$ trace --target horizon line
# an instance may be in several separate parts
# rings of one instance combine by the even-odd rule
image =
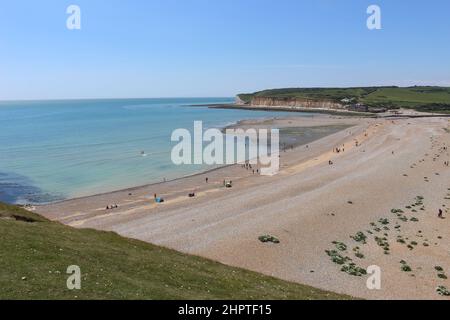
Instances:
[[[189,97],[177,96],[171,97],[132,97],[134,98],[126,97],[119,97],[103,98],[105,97],[97,98],[46,98],[24,99],[0,99],[0,103],[5,102],[24,102],[47,101],[77,101],[100,100],[139,100],[162,99],[231,99],[236,97],[234,96],[193,96]]]
[[[209,99],[213,98],[222,99],[234,98],[242,94],[251,94],[263,91],[286,89],[343,89],[366,88],[381,88],[385,87],[400,88],[428,87],[445,88],[450,88],[450,85],[429,85],[422,84],[418,85],[409,85],[405,86],[399,85],[374,85],[352,86],[320,86],[276,87],[263,89],[255,91],[245,91],[229,96],[171,96],[149,97],[106,97],[76,98],[72,97],[68,98],[38,98],[22,99],[18,98],[6,99],[0,99],[0,102],[22,102],[45,101],[76,101],[99,100],[134,100],[157,99]]]

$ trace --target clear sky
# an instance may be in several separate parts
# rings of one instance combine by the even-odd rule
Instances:
[[[232,96],[240,92],[250,92],[262,89],[282,87],[388,85],[407,85],[422,84],[450,86],[450,0],[192,0],[0,0],[0,99],[114,98],[119,97],[173,97]],[[367,7],[372,4],[380,5],[382,15],[382,30],[370,30],[366,27]],[[66,9],[71,3],[81,7],[81,30],[68,30]]]

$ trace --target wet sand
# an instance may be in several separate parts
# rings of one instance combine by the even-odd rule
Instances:
[[[352,118],[323,116],[312,119],[277,119],[262,123],[242,122],[241,126],[275,126],[291,128],[332,125],[344,125],[352,127],[281,154],[281,173],[273,177],[257,176],[237,165],[175,181],[58,203],[37,208],[38,213],[75,227],[115,231],[119,234],[213,259],[229,265],[238,266],[280,278],[362,298],[383,299],[440,299],[435,288],[440,285],[450,287],[450,281],[439,278],[435,266],[443,266],[445,274],[450,275],[450,216],[446,219],[437,219],[438,210],[442,209],[445,216],[450,214],[450,167],[444,166],[444,161],[450,161],[450,123],[446,118],[403,119],[399,120]],[[335,249],[335,241],[345,243],[348,249],[339,253],[350,258],[361,268],[376,264],[382,269],[382,289],[373,291],[366,288],[366,276],[358,277],[341,272],[341,266],[333,263],[325,251]],[[275,236],[282,241],[278,245],[261,243],[257,237],[266,234]],[[349,237],[361,231],[367,236],[366,245]],[[152,201],[154,192],[168,201],[157,205]],[[223,179],[234,180],[234,187],[228,190],[223,187]],[[389,244],[389,255],[379,244],[381,238]],[[411,272],[401,271],[402,259],[412,268]],[[412,207],[419,195],[424,198],[420,207]],[[353,250],[357,246],[365,258],[356,258]],[[119,204],[119,209],[104,210],[108,204]],[[393,208],[401,208],[404,214],[391,213]],[[186,196],[191,192],[196,192],[197,197],[191,199]],[[382,224],[380,219],[388,219],[389,225]],[[346,149],[336,154],[334,148]],[[400,235],[406,244],[397,242]]]

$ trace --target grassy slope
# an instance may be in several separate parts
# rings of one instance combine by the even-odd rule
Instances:
[[[293,98],[318,100],[322,99],[334,101],[338,102],[345,98],[355,98],[355,100],[373,107],[381,106],[385,107],[394,108],[404,107],[427,111],[439,111],[450,112],[450,88],[438,87],[410,87],[406,88],[392,87],[363,87],[361,88],[303,88],[281,89],[267,90],[250,94],[242,95],[244,101],[248,102],[254,97],[262,97],[286,99],[291,99]]]
[[[0,204],[0,299],[186,299],[345,299],[346,297],[305,286],[286,282],[241,269],[229,267],[206,259],[186,255],[142,242],[123,238],[113,233],[101,232],[93,230],[77,230],[45,219],[16,207]],[[69,291],[66,287],[67,274],[66,270],[69,265],[79,265],[82,272],[82,291]]]
[[[359,97],[372,91],[370,88],[362,89],[364,88],[348,88],[344,89],[338,88],[289,88],[287,89],[278,89],[266,90],[258,92],[251,94],[240,94],[239,96],[242,100],[246,102],[250,102],[252,98],[257,97],[271,98],[284,99],[295,99],[326,100],[330,100],[338,102],[341,100],[350,96],[353,97]]]

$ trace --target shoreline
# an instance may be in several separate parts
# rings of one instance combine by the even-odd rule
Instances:
[[[206,168],[197,172],[186,174],[172,179],[168,179],[164,181],[154,182],[123,188],[119,188],[115,190],[100,192],[95,192],[89,195],[69,197],[65,199],[42,203],[34,203],[20,204],[21,207],[39,207],[57,204],[62,204],[71,201],[87,199],[94,197],[105,196],[112,194],[126,192],[134,192],[141,189],[162,186],[168,183],[174,183],[183,180],[209,174],[214,172],[220,170],[237,165],[237,164],[228,165],[224,164],[214,168]],[[275,123],[279,119],[284,119],[284,120],[297,118],[289,116],[290,117],[271,117],[256,119],[249,118],[238,120],[220,127],[222,132],[228,129],[244,128],[249,125],[258,126],[265,124]],[[296,143],[295,148],[299,147]],[[307,119],[310,117],[305,117],[303,118]],[[309,129],[313,127],[305,127]],[[345,128],[341,129],[345,131]]]
[[[138,189],[160,185],[169,182],[175,182],[184,179],[188,178],[193,177],[215,171],[229,166],[231,165],[220,165],[219,167],[207,169],[173,178],[165,181],[153,182],[128,187],[120,188],[113,190],[107,191],[93,192],[92,194],[79,196],[75,196],[48,202],[32,203],[31,202],[24,204],[14,203],[10,204],[15,205],[25,208],[30,207],[37,207],[50,205],[55,204],[63,203],[68,201],[77,200],[98,196],[107,195],[113,193],[119,192],[134,191]],[[273,120],[274,116],[262,119],[254,119],[250,118],[238,120],[230,123],[225,124],[219,127],[220,130],[223,131],[229,128],[235,128],[239,127],[239,124],[243,122],[252,121],[256,122],[269,120]]]
[[[195,184],[199,186],[191,189],[199,188],[201,191],[204,186],[202,182],[206,176],[219,176],[228,177],[237,176],[237,178],[243,178],[239,172],[241,165],[237,164],[231,165],[223,165],[194,173],[185,175],[174,179],[141,185],[110,191],[97,193],[90,195],[70,198],[58,201],[47,203],[25,205],[24,207],[33,207],[39,212],[46,208],[53,207],[58,207],[86,201],[96,201],[104,198],[113,199],[113,198],[124,199],[128,198],[130,192],[134,197],[137,193],[142,197],[145,195],[149,200],[153,200],[152,196],[154,192],[151,190],[164,190],[166,186],[170,189],[168,194],[177,193],[172,190],[174,186],[190,184]],[[223,131],[229,128],[245,128],[249,126],[266,128],[278,124],[285,128],[292,128],[292,125],[300,121],[300,126],[294,126],[294,128],[305,128],[309,129],[314,128],[328,127],[336,123],[340,124],[345,123],[346,125],[336,132],[327,134],[307,142],[311,143],[336,134],[357,125],[354,118],[335,118],[330,115],[320,115],[313,118],[307,117],[293,117],[291,116],[279,118],[270,117],[261,119],[243,119],[223,127]],[[293,151],[298,152],[302,145],[295,144]],[[163,191],[157,194],[165,194]]]
[[[38,207],[43,207],[52,205],[63,204],[67,202],[75,201],[97,197],[105,196],[117,193],[128,192],[139,190],[145,188],[154,187],[162,185],[169,183],[173,183],[182,180],[195,177],[206,174],[214,172],[218,170],[226,168],[234,165],[226,165],[215,168],[209,169],[208,170],[195,173],[164,181],[135,186],[134,187],[124,188],[112,191],[103,192],[85,196],[75,197],[53,202],[37,204],[23,205],[17,205],[20,207],[25,207],[29,206]]]
[[[298,113],[309,113],[340,116],[373,118],[397,118],[401,119],[410,118],[450,118],[450,113],[422,112],[411,109],[400,109],[401,111],[398,115],[389,111],[382,113],[360,112],[356,111],[319,108],[309,108],[277,106],[256,106],[230,103],[232,104],[217,104],[195,105],[189,105],[192,107],[208,107],[212,109],[232,109],[258,111],[277,112],[275,111]],[[392,111],[397,111],[397,109],[392,109]]]
[[[450,123],[447,118],[382,119],[362,118],[343,118],[330,116],[297,120],[304,125],[349,122],[355,126],[282,154],[280,174],[272,177],[256,176],[241,167],[234,166],[208,174],[210,182],[206,184],[204,174],[166,184],[160,194],[169,201],[162,204],[155,204],[152,197],[154,188],[143,189],[130,197],[124,192],[72,201],[37,208],[37,212],[50,219],[78,228],[90,228],[114,232],[121,235],[214,260],[227,265],[243,268],[285,280],[366,299],[439,299],[435,289],[440,285],[450,286],[450,281],[437,278],[434,266],[450,265],[449,249],[450,219],[437,219],[437,208],[442,208],[446,217],[450,214],[450,169],[442,163],[450,159]],[[333,242],[343,241],[348,247],[347,255],[360,267],[379,265],[383,271],[383,290],[367,290],[365,277],[350,276],[330,260],[325,251],[335,248]],[[280,245],[262,244],[257,238],[265,234],[280,238]],[[390,248],[389,254],[383,253],[377,240],[378,232],[384,233]],[[422,210],[406,209],[419,194],[423,203]],[[232,190],[220,187],[225,174],[234,181]],[[358,242],[350,237],[361,231],[367,235],[367,244]],[[414,242],[411,249],[397,241],[397,235]],[[388,231],[382,231],[383,225],[374,228],[371,224],[388,219]],[[404,260],[412,267],[412,273],[403,272],[399,262]],[[273,120],[287,127],[292,125],[292,118]],[[395,208],[403,208],[405,217],[399,217],[391,212]],[[119,208],[108,211],[103,207],[117,201]],[[353,247],[359,247],[363,254],[362,258],[354,257]],[[187,192],[196,192],[196,198],[188,199]],[[346,149],[336,154],[335,147]]]
[[[264,111],[271,112],[275,111],[297,113],[310,113],[330,115],[338,116],[359,117],[376,117],[377,114],[366,112],[361,112],[342,110],[319,108],[283,107],[285,106],[253,106],[249,105],[229,104],[214,104],[204,106],[213,109],[226,109],[258,111]],[[194,104],[192,107],[196,107]]]

